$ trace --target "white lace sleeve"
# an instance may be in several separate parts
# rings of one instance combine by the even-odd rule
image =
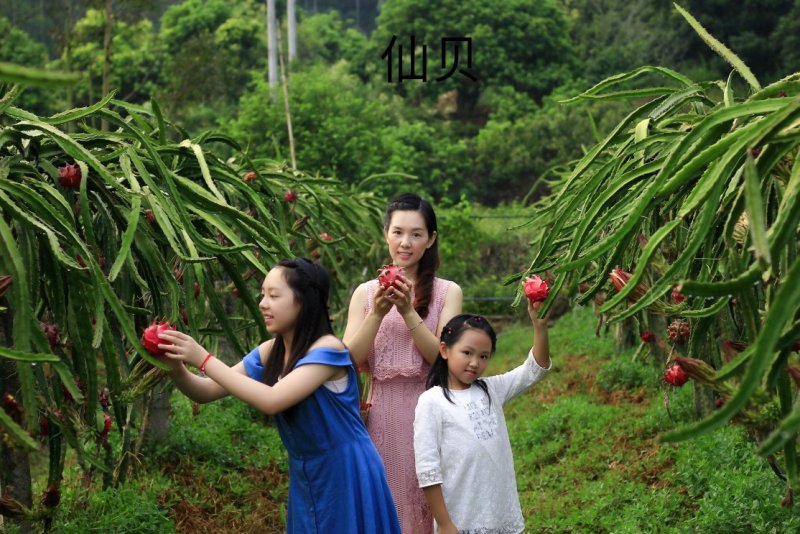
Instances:
[[[420,488],[443,483],[441,463],[441,445],[442,431],[441,412],[434,395],[441,394],[439,388],[427,391],[420,396],[416,407],[414,425],[414,446],[416,470],[419,486]]]
[[[503,374],[489,377],[486,380],[494,392],[494,397],[504,404],[518,395],[542,379],[547,372],[552,368],[552,364],[546,369],[542,367],[536,362],[531,349],[525,361],[519,366]]]

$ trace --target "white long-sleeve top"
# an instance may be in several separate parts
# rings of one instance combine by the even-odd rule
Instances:
[[[420,487],[442,484],[442,491],[449,515],[461,534],[516,534],[524,530],[524,522],[519,502],[513,459],[503,409],[503,405],[543,378],[552,365],[546,369],[537,364],[531,351],[523,364],[506,373],[485,378],[491,402],[482,389],[474,383],[466,390],[450,390],[453,403],[447,400],[441,387],[436,386],[424,392],[419,398],[415,412],[414,431],[414,446],[416,471]]]

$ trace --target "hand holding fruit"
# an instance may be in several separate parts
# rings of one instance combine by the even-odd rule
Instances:
[[[173,330],[169,330],[159,334],[159,338],[163,341],[158,346],[168,358],[189,364],[195,367],[199,367],[203,362],[209,352],[190,336],[181,332]]]
[[[528,301],[528,313],[533,323],[534,327],[547,327],[547,319],[539,319],[538,315],[543,303],[547,298],[549,294],[549,287],[546,282],[538,276],[534,275],[525,279],[522,283],[524,288],[524,291]]]
[[[379,285],[373,299],[373,310],[378,316],[383,317],[391,310],[393,304],[388,298],[386,294],[386,289]]]
[[[387,290],[387,294],[390,301],[397,307],[398,311],[401,315],[406,315],[405,314],[413,311],[412,299],[413,285],[408,279],[401,275],[400,275],[392,287]]]

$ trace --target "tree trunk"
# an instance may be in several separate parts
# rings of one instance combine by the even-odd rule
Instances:
[[[171,387],[159,392],[154,391],[150,402],[149,421],[146,429],[142,429],[146,434],[146,441],[151,444],[164,442],[169,433],[170,419],[170,397],[172,389]]]
[[[295,59],[297,54],[296,29],[295,0],[287,0],[287,17],[288,39],[288,60],[290,64]]]
[[[0,495],[6,499],[12,499],[29,508],[32,506],[31,475],[28,452],[17,447],[9,446],[6,440],[0,439]],[[22,404],[21,385],[17,374],[15,362],[4,358],[0,358],[0,394],[9,393],[15,397],[20,404]],[[12,346],[12,312],[10,309],[0,316],[0,324],[2,328],[0,343],[4,346]],[[21,533],[33,532],[29,521],[12,518],[5,518],[6,523],[18,527]]]
[[[71,42],[72,20],[72,0],[66,0],[66,13],[64,33],[64,55],[66,72],[71,72]],[[67,98],[67,109],[72,109],[74,106],[74,92],[72,84],[66,84]],[[75,130],[73,121],[71,121],[66,124],[67,132],[72,134]]]
[[[639,338],[635,330],[635,324],[631,319],[626,319],[622,321],[615,323],[614,326],[615,352],[620,353],[631,348],[637,346]]]
[[[277,45],[277,30],[275,4],[275,0],[267,0],[267,34],[268,56],[268,79],[270,88],[275,88],[278,82]]]
[[[102,97],[105,97],[110,91],[111,52],[113,16],[112,11],[112,0],[105,0],[104,23],[104,39],[103,46],[104,58],[102,82]],[[105,131],[109,128],[107,122],[104,118],[101,122],[101,130]]]

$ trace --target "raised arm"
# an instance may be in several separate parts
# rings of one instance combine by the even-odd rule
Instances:
[[[547,319],[539,319],[538,314],[543,302],[532,303],[528,301],[528,313],[534,329],[533,346],[532,351],[537,364],[544,369],[548,369],[551,365]]]
[[[451,283],[446,294],[436,331],[432,332],[422,324],[422,319],[411,304],[410,287],[402,282],[396,301],[398,309],[411,333],[416,347],[428,363],[432,364],[435,360],[439,353],[440,336],[441,330],[452,317],[461,313],[463,302],[463,294],[461,288],[456,283]]]
[[[366,314],[367,293],[366,284],[361,284],[354,292],[349,305],[347,325],[342,340],[350,351],[353,358],[357,365],[361,365],[367,358],[383,319],[393,304],[386,299],[384,289],[379,286],[374,297],[372,309]]]

